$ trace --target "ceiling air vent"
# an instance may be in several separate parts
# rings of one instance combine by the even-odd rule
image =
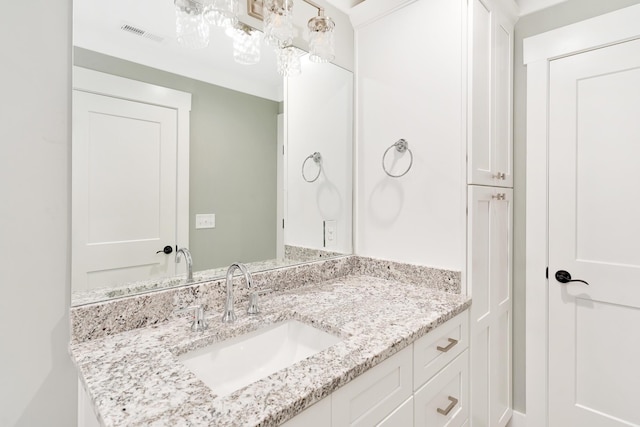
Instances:
[[[162,43],[164,41],[164,37],[154,34],[140,28],[128,24],[124,24],[119,28],[122,30],[129,33],[154,41],[158,43]]]

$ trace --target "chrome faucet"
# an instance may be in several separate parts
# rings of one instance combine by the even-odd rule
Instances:
[[[187,265],[187,282],[193,282],[193,266],[192,257],[189,250],[185,247],[177,249],[175,259],[176,263],[180,262],[180,255],[183,254]]]
[[[233,274],[236,269],[240,270],[244,276],[247,284],[247,288],[251,290],[252,284],[252,279],[247,267],[240,263],[232,263],[227,271],[226,280],[226,300],[225,307],[222,319],[222,322],[229,323],[234,322],[237,317],[234,311],[233,279]]]

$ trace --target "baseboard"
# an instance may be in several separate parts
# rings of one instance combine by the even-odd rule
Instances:
[[[526,414],[521,413],[514,410],[513,415],[510,421],[507,425],[506,427],[526,427]]]

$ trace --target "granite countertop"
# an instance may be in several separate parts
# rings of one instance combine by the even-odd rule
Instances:
[[[175,276],[160,279],[156,278],[128,283],[123,285],[92,289],[72,292],[72,305],[76,306],[109,300],[109,299],[134,295],[151,291],[161,290],[188,285],[186,274]],[[252,274],[261,271],[291,266],[299,264],[306,261],[295,259],[273,259],[244,264]],[[220,268],[198,271],[193,273],[193,281],[190,283],[199,283],[213,280],[225,277],[228,267],[220,267]]]
[[[246,303],[236,305],[237,321],[233,324],[220,323],[222,306],[206,313],[211,326],[205,332],[190,332],[188,318],[179,318],[150,327],[138,329],[70,346],[81,379],[103,424],[107,426],[154,426],[173,425],[196,426],[275,426],[289,419],[454,316],[467,309],[471,302],[467,296],[436,291],[427,287],[364,276],[351,276],[260,297],[261,315],[251,316],[246,315]],[[340,336],[342,341],[323,351],[226,396],[217,396],[177,359],[178,354],[257,329],[265,325],[288,319],[296,319]]]

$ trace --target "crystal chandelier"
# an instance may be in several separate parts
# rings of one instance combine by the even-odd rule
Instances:
[[[209,46],[210,25],[225,28],[225,33],[232,39],[234,58],[236,62],[249,65],[259,62],[261,55],[260,48],[262,33],[254,28],[238,20],[238,0],[174,0],[176,16],[176,34],[178,43],[188,48],[199,49]],[[264,22],[264,41],[276,50],[278,72],[285,77],[292,77],[301,74],[301,57],[305,52],[293,46],[295,31],[293,17],[293,0],[247,0],[247,10],[249,15]],[[334,36],[335,22],[324,14],[324,8],[309,0],[301,0],[318,9],[318,15],[308,20],[310,60],[314,62],[329,62],[335,58]]]
[[[281,74],[290,76],[299,74],[298,70],[300,57],[293,54],[289,47],[292,47],[294,35],[293,20],[293,0],[248,0],[247,8],[250,16],[263,20],[265,36],[265,42],[276,48],[278,60],[278,68]],[[309,37],[309,46],[310,60],[314,62],[329,62],[335,58],[335,44],[334,35],[335,23],[331,18],[324,15],[324,8],[310,0],[301,0],[318,9],[318,16],[312,18],[308,21]],[[293,61],[291,64],[286,61]]]

